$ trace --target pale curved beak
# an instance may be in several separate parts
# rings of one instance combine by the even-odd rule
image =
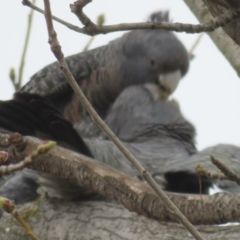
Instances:
[[[173,93],[176,89],[182,76],[180,70],[176,70],[176,71],[168,73],[162,74],[160,74],[158,79],[159,81],[160,89],[161,87],[163,91],[167,91],[165,92],[169,95]]]

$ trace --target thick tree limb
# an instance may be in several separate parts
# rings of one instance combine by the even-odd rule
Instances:
[[[215,0],[203,0],[206,5],[211,13],[214,17],[219,16],[229,11],[229,9],[234,10],[239,9],[240,7],[240,2],[237,0],[223,0],[219,1]],[[239,30],[240,26],[240,19],[235,19],[228,24],[224,26],[223,27],[223,28],[230,37],[239,45],[240,45],[240,34]]]
[[[122,204],[130,211],[134,211],[139,214],[143,215],[163,221],[176,222],[175,216],[170,213],[165,205],[156,195],[150,187],[146,184],[117,170],[85,156],[57,146],[49,151],[49,153],[40,156],[35,159],[32,168],[35,170],[44,172],[56,177],[59,177],[65,180],[70,180],[78,185],[89,189],[100,194],[105,197],[113,199]],[[168,191],[168,196],[193,224],[219,224],[229,222],[235,222],[240,221],[240,213],[239,209],[240,203],[240,194],[220,193],[210,196],[206,196],[169,193]],[[41,141],[32,137],[23,137],[24,148],[20,148],[21,144],[17,144],[18,148],[13,144],[9,142],[9,134],[0,133],[0,150],[7,152],[9,157],[8,161],[13,162],[19,161],[30,153],[38,146]]]
[[[226,58],[237,73],[239,77],[240,75],[240,50],[239,46],[235,42],[222,28],[218,28],[213,32],[208,34],[217,47],[222,53]],[[204,22],[208,21],[213,18],[212,17],[211,13],[210,13],[208,8],[204,3],[202,0],[195,1],[189,0],[184,0],[187,5],[197,18],[200,22]]]
[[[144,239],[153,240],[157,239],[166,240],[172,239],[185,240],[193,240],[192,236],[187,232],[183,226],[177,224],[162,222],[147,218],[138,216],[134,213],[131,213],[120,205],[114,203],[102,201],[70,202],[66,202],[50,201],[45,199],[31,204],[27,204],[21,208],[19,205],[20,212],[23,216],[33,228],[36,234],[42,239],[50,240],[69,239],[82,239],[87,240],[91,239],[126,240],[133,240]],[[239,226],[197,226],[198,231],[203,235],[204,239],[211,240],[224,240],[228,239],[235,240],[239,240],[240,230]],[[0,231],[0,240],[23,240],[27,239],[26,235],[22,229],[15,220],[5,214],[1,220]]]

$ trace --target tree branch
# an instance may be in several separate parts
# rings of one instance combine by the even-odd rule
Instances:
[[[210,171],[206,168],[198,164],[196,168],[197,172],[203,176],[205,176],[212,179],[226,180],[230,180],[236,182],[239,186],[240,184],[240,177],[231,170],[228,166],[217,159],[213,156],[210,156],[211,161],[221,172]]]
[[[212,33],[208,33],[208,34],[217,47],[222,53],[226,58],[237,73],[239,77],[240,75],[240,49],[239,47],[234,41],[222,28],[218,28]],[[209,10],[202,0],[195,1],[189,0],[184,0],[187,5],[197,18],[200,22],[204,22],[208,21],[213,18],[212,17],[211,12],[210,14]]]
[[[50,174],[52,176],[60,178],[64,180],[68,180],[80,186],[88,189],[103,196],[114,200],[126,207],[129,211],[133,211],[139,214],[163,221],[176,222],[175,216],[172,215],[161,199],[158,198],[149,185],[98,161],[92,159],[85,156],[64,148],[56,146],[47,153],[40,155],[34,159],[33,163],[30,167],[34,170]],[[181,194],[166,192],[168,196],[193,224],[220,224],[228,222],[235,222],[240,220],[240,212],[236,211],[240,203],[240,194],[223,193],[219,193],[212,195],[197,195]],[[23,137],[24,146],[21,146],[21,143],[11,143],[11,134],[0,133],[0,151],[4,151],[8,153],[8,159],[9,163],[15,163],[30,155],[42,141],[32,137]]]
[[[225,13],[230,9],[231,10],[235,10],[240,8],[240,2],[237,0],[220,0],[222,1],[214,0],[203,0],[212,16],[219,16]],[[239,31],[240,25],[240,20],[239,18],[222,27],[228,35],[239,45],[240,45],[240,35]]]
[[[18,222],[23,228],[25,231],[28,237],[32,239],[33,240],[40,240],[36,235],[32,229],[29,225],[22,217],[17,210],[14,203],[10,200],[6,198],[2,197],[0,197],[0,207],[6,212],[12,215]]]
[[[31,165],[34,159],[35,158],[41,154],[44,154],[56,145],[56,143],[52,141],[45,141],[41,143],[40,143],[38,147],[34,150],[27,156],[21,161],[17,163],[5,165],[0,166],[0,175],[7,175],[13,172],[21,170],[30,165]],[[15,135],[17,135],[17,138],[19,140],[20,140],[19,144],[25,145],[24,144],[23,142],[21,143],[23,140],[21,135],[19,136],[20,135],[16,133],[16,134],[12,134],[9,139],[11,142],[11,143],[15,143],[10,140],[15,138],[16,138]],[[8,156],[7,152],[6,154],[5,152],[5,156]],[[7,160],[6,158],[4,162],[8,161]]]
[[[77,26],[71,24],[59,18],[52,16],[52,19],[64,25],[74,31],[88,35],[92,36],[100,34],[105,34],[113,32],[122,31],[134,30],[141,29],[163,29],[171,31],[191,33],[211,32],[220,27],[225,25],[230,22],[234,19],[239,17],[239,11],[230,10],[226,13],[222,15],[211,19],[206,22],[207,23],[194,25],[194,24],[173,23],[159,22],[153,22],[131,23],[125,23],[114,25],[108,25],[100,26],[95,24],[81,11],[82,7],[82,2],[78,1],[70,5],[71,11],[74,12],[85,27],[81,28]],[[45,13],[43,10],[35,6],[28,0],[22,0],[23,5],[27,6],[41,13]]]
[[[172,213],[188,230],[195,238],[199,240],[203,239],[199,233],[188,220],[173,203],[158,185],[151,176],[148,172],[138,161],[124,145],[111,130],[99,116],[90,103],[87,99],[74,78],[67,65],[59,43],[57,37],[57,35],[53,27],[50,4],[49,0],[44,0],[45,12],[45,16],[48,32],[49,38],[49,42],[51,49],[58,61],[61,69],[66,79],[80,100],[85,109],[86,109],[94,121],[106,134],[131,163],[142,175],[156,193],[166,205]],[[84,1],[85,3],[89,1]]]
[[[66,239],[98,239],[119,240],[123,239],[128,240],[142,239],[153,240],[159,239],[164,240],[168,239],[191,240],[194,238],[179,224],[162,222],[157,220],[137,216],[116,203],[98,200],[92,201],[73,201],[69,202],[44,199],[40,199],[39,201],[21,206],[17,206],[23,216],[33,228],[36,234],[42,239],[49,239],[53,240]],[[206,240],[239,240],[240,230],[239,226],[220,226],[215,225],[207,226],[195,226]],[[26,239],[26,234],[10,216],[6,214],[1,220],[0,229],[1,240],[7,240]]]
[[[28,46],[31,30],[32,25],[32,21],[34,12],[32,8],[28,16],[28,23],[27,32],[26,34],[24,46],[20,63],[18,74],[18,81],[19,82],[15,83],[15,89],[16,91],[20,89],[22,85],[22,79],[23,73],[25,62],[25,58]],[[35,4],[36,0],[33,0],[33,5]]]

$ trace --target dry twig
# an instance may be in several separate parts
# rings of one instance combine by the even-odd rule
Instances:
[[[97,24],[101,26],[104,24],[105,20],[105,16],[104,14],[100,14],[99,16],[98,14],[97,20]],[[87,43],[83,49],[83,52],[89,50],[89,48],[93,41],[95,37],[96,36],[91,36]]]
[[[21,88],[22,84],[22,79],[25,62],[25,59],[27,51],[30,35],[32,23],[33,15],[34,12],[32,8],[28,16],[28,23],[26,35],[24,45],[22,54],[19,68],[18,73],[18,81],[16,78],[16,73],[15,68],[11,68],[9,72],[9,77],[14,87],[15,91],[19,90]],[[36,2],[36,0],[33,0],[33,6]]]
[[[199,175],[204,176],[208,178],[222,180],[228,180],[228,179],[223,173],[219,172],[211,171],[204,167],[200,164],[197,164],[196,166],[196,170]]]
[[[210,156],[210,158],[212,162],[227,178],[228,179],[235,182],[239,185],[240,185],[240,177],[236,174],[231,171],[227,166],[213,156]]]
[[[24,229],[29,237],[33,240],[40,240],[36,235],[28,224],[22,217],[18,212],[15,207],[15,204],[10,200],[6,198],[2,197],[0,197],[0,207],[5,211],[8,213],[10,213],[20,224]]]
[[[11,173],[22,169],[30,165],[36,157],[47,152],[56,145],[56,143],[52,141],[46,141],[41,143],[40,143],[38,147],[27,156],[21,161],[17,163],[4,166],[0,166],[0,174],[2,175],[6,175]],[[11,138],[15,139],[14,138],[13,136],[18,135],[20,135],[18,134],[13,134],[10,136],[10,140]],[[5,154],[7,158],[8,155],[9,154]],[[18,140],[21,138],[18,136],[19,138]],[[5,160],[6,162],[6,159]]]
[[[200,33],[191,47],[188,51],[188,53],[190,60],[194,59],[195,56],[194,53],[193,53],[195,49],[199,44],[201,40],[204,35],[204,33],[201,33],[201,35]]]
[[[28,46],[30,35],[32,25],[32,21],[34,12],[32,8],[28,16],[28,23],[27,32],[26,34],[24,46],[20,63],[18,75],[18,81],[19,82],[15,83],[15,89],[16,91],[20,89],[22,85],[22,79],[24,66],[25,62],[25,58]],[[37,0],[33,0],[33,3],[31,4],[35,5],[36,1]]]
[[[105,197],[116,201],[121,204],[130,211],[134,211],[138,214],[162,221],[169,222],[177,222],[175,216],[171,213],[163,202],[153,191],[148,184],[128,175],[100,162],[62,147],[56,146],[47,153],[43,155],[39,155],[30,166],[34,170],[43,172],[62,179],[70,181],[88,190],[101,195]],[[224,193],[218,193],[210,196],[206,195],[198,196],[200,195],[181,194],[166,192],[168,196],[193,224],[220,224],[228,222],[235,222],[240,220],[240,211],[238,211],[240,203],[240,194]],[[8,152],[10,163],[27,156],[41,143],[41,140],[33,137],[23,137],[24,141],[14,144],[11,142],[5,144],[9,138],[9,134],[4,133],[0,133],[0,150]],[[79,191],[80,195],[85,193]]]
[[[222,180],[230,180],[236,182],[239,186],[240,184],[240,177],[232,171],[223,163],[217,159],[213,156],[210,156],[210,158],[212,162],[221,172],[210,171],[206,168],[201,165],[202,164],[197,164],[196,169],[196,170],[199,174],[208,178]]]
[[[173,203],[164,192],[165,191],[161,190],[157,184],[148,172],[137,160],[110,129],[98,115],[89,102],[75,80],[68,67],[65,61],[64,56],[61,50],[61,47],[57,39],[57,35],[54,29],[52,20],[50,4],[48,0],[44,0],[45,12],[45,17],[48,31],[49,39],[49,43],[53,52],[59,63],[62,71],[67,80],[82,103],[84,107],[88,112],[92,118],[97,124],[107,135],[115,144],[119,149],[125,156],[134,166],[142,175],[156,193],[166,205],[174,216],[181,222],[196,239],[203,239],[201,235],[187,219]],[[85,24],[89,25],[93,24],[83,15],[78,13],[80,20],[82,17]],[[90,1],[89,0],[83,1],[83,7],[86,3]],[[78,5],[78,10],[82,8]]]
[[[81,28],[77,26],[71,24],[59,18],[52,16],[52,19],[64,25],[74,31],[88,35],[92,36],[100,34],[105,34],[118,31],[124,31],[142,29],[163,29],[171,31],[191,33],[211,32],[218,28],[223,26],[230,22],[234,19],[239,17],[239,11],[234,11],[230,10],[226,13],[211,20],[203,24],[189,24],[177,23],[155,22],[129,23],[124,23],[115,25],[111,25],[99,26],[93,23],[81,10],[82,6],[82,2],[86,5],[85,1],[78,1],[71,5],[71,10],[77,15],[80,20],[82,20],[85,27]],[[45,13],[43,10],[35,6],[28,0],[22,0],[23,5],[27,6],[41,13]]]

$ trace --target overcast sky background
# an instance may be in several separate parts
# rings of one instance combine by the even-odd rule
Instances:
[[[196,57],[191,63],[190,69],[186,77],[182,80],[180,85],[173,96],[180,103],[182,111],[186,118],[194,124],[197,130],[197,140],[198,148],[200,149],[220,143],[227,143],[239,145],[240,141],[239,137],[240,129],[240,111],[239,107],[240,97],[240,80],[237,75],[222,55],[217,49],[208,36],[205,34],[195,52]],[[27,18],[30,9],[22,5],[20,0],[10,0],[1,2],[0,14],[1,18],[0,25],[1,32],[0,45],[0,99],[10,99],[14,91],[8,76],[9,71],[12,66],[18,69],[26,32]],[[84,9],[86,14],[94,21],[101,12],[106,14],[106,24],[114,24],[126,22],[138,22],[145,21],[148,15],[157,10],[170,10],[170,15],[174,22],[193,23],[197,23],[196,19],[190,11],[183,1],[145,0],[95,0]],[[55,59],[49,47],[45,21],[42,14],[35,12],[32,31],[28,50],[26,58],[26,62],[23,79],[25,84],[29,79],[29,77],[46,65],[56,60]],[[72,31],[58,23],[54,22],[60,43],[64,52],[65,56],[71,55],[81,51],[88,41],[89,37]],[[81,24],[69,8],[69,4],[73,2],[68,0],[51,0],[52,11],[54,15],[81,27]],[[122,32],[100,35],[96,37],[90,48],[98,47],[123,34]],[[197,38],[197,34],[187,34],[176,34],[188,50]],[[43,9],[43,0],[37,0],[37,5]]]

